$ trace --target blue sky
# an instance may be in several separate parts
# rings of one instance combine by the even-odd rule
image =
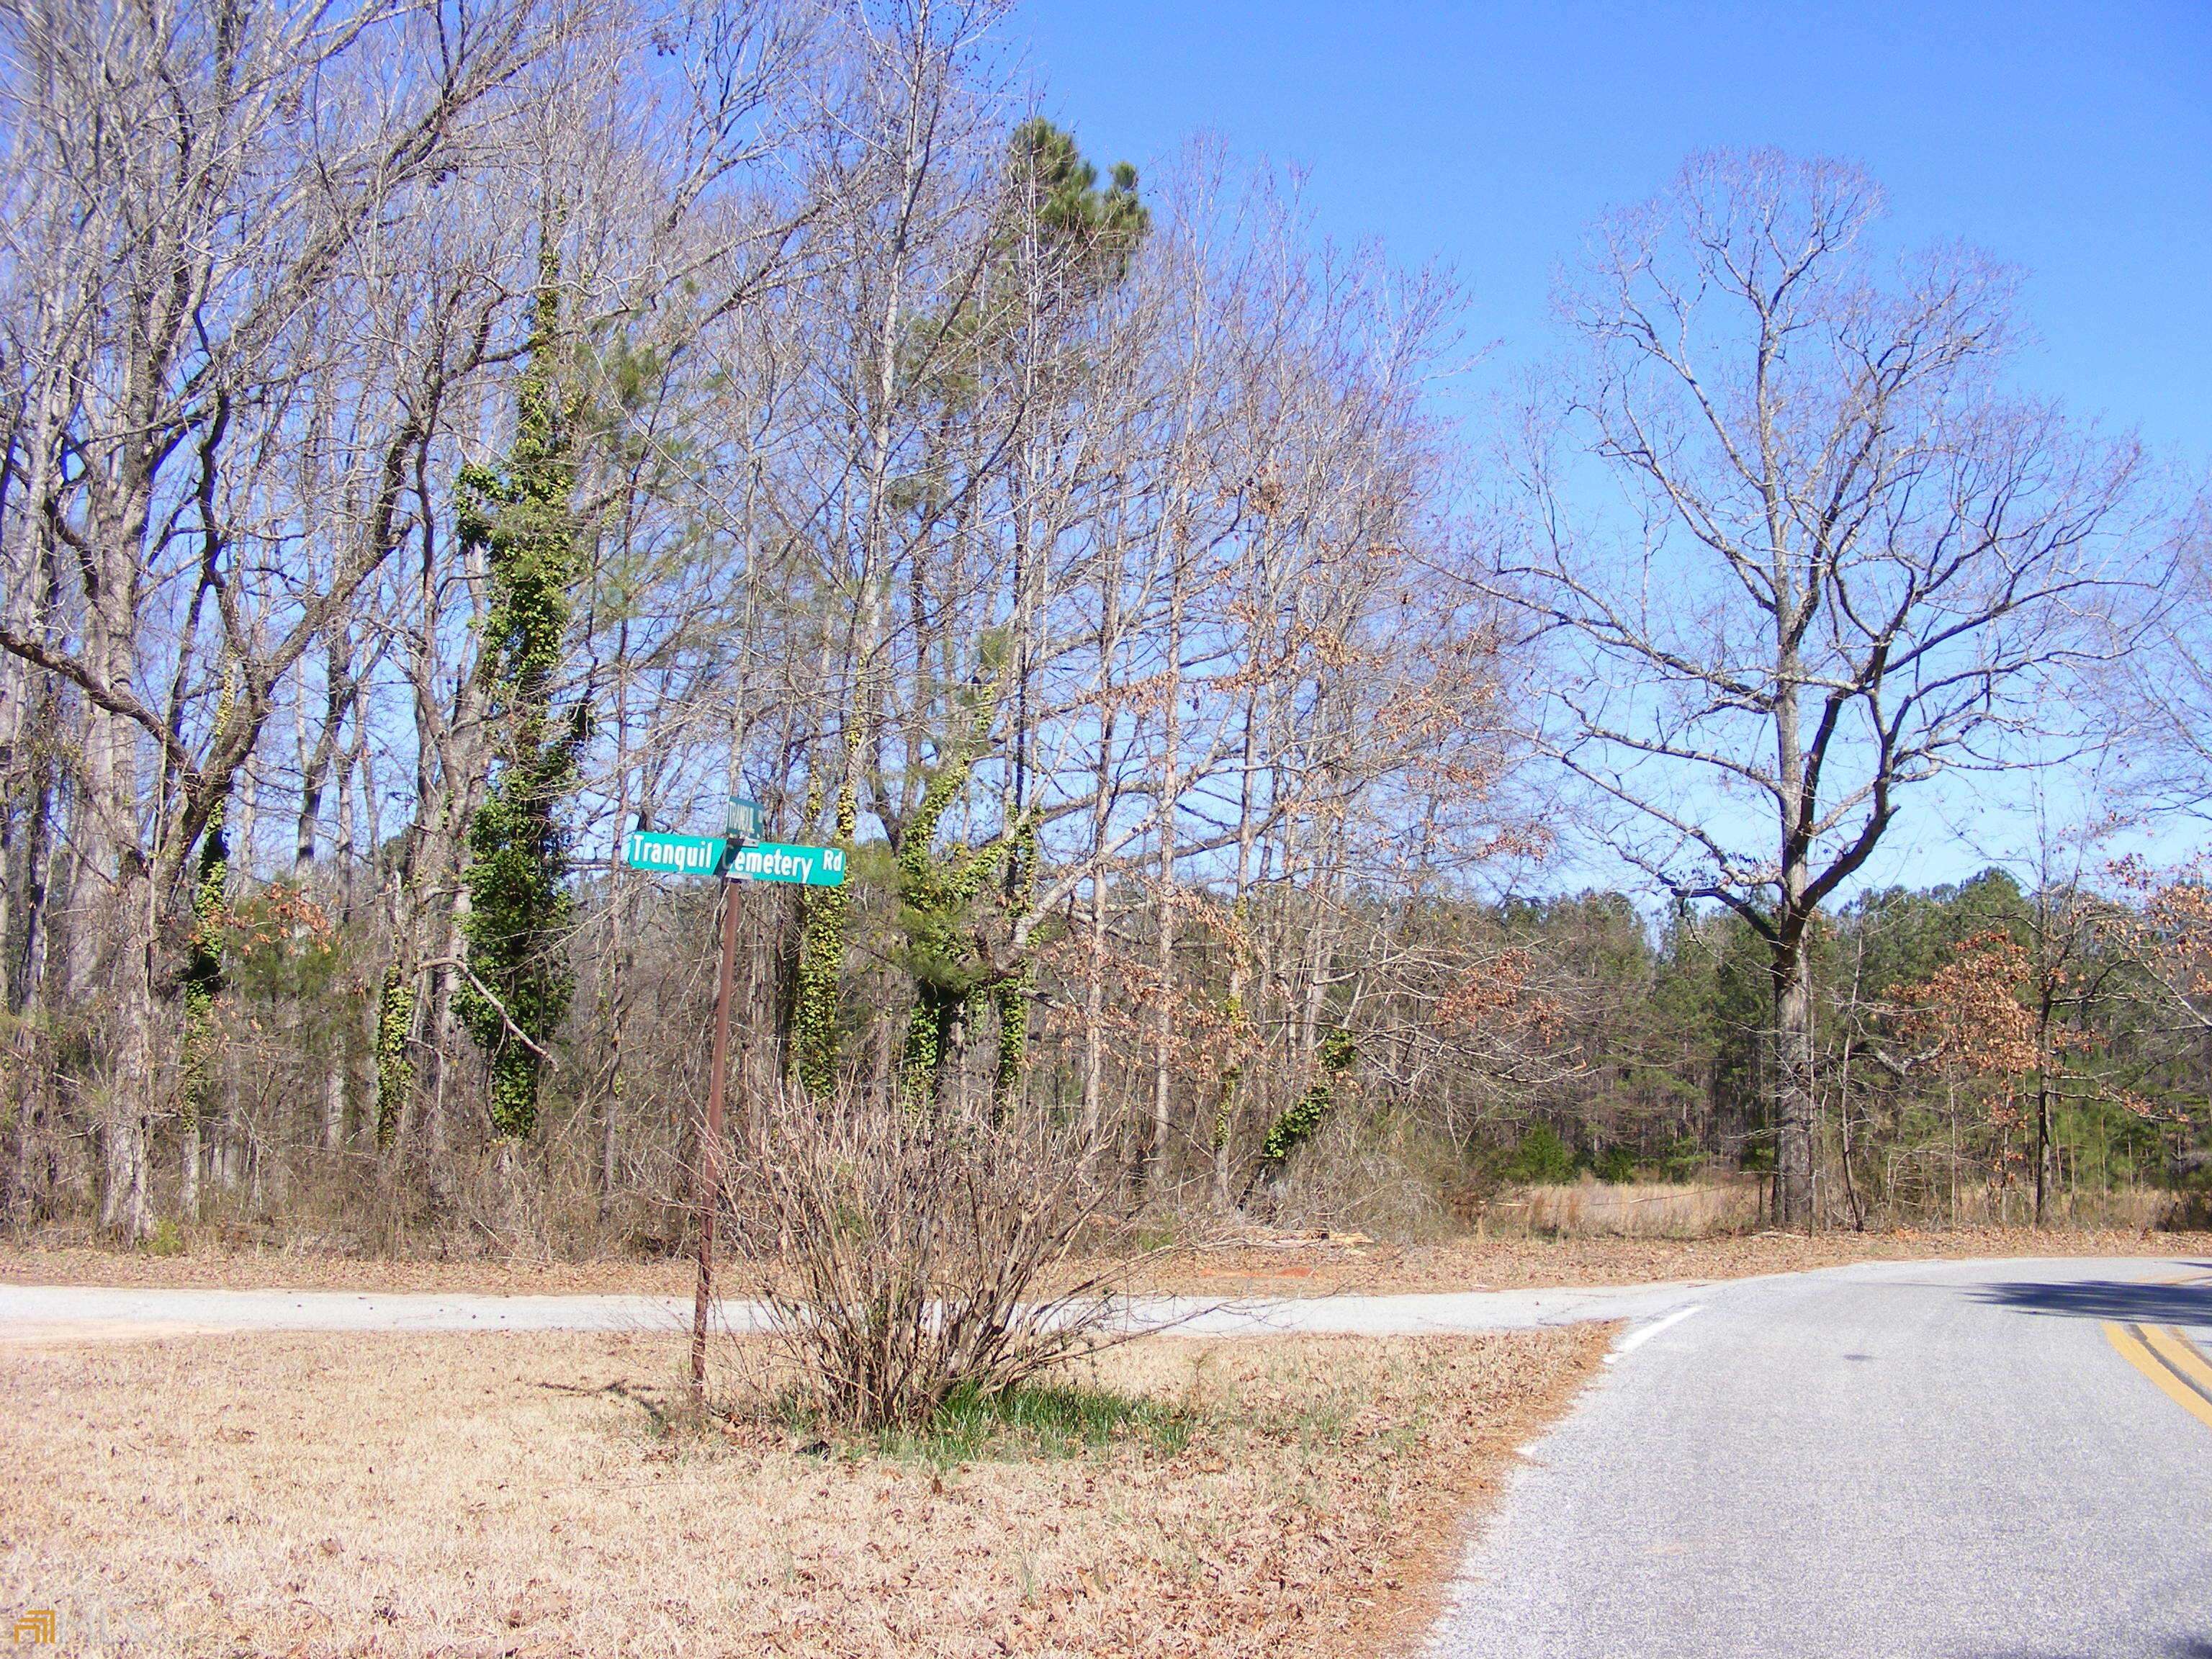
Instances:
[[[2020,268],[2029,344],[2016,368],[2020,384],[2114,430],[2133,429],[2187,476],[2212,469],[2212,0],[2153,3],[1766,3],[1337,4],[1030,0],[1010,31],[1051,112],[1097,161],[1156,162],[1197,132],[1214,134],[1239,155],[1299,167],[1321,230],[1343,242],[1376,239],[1400,264],[1445,263],[1468,291],[1470,341],[1494,347],[1469,391],[1558,346],[1549,303],[1553,276],[1596,216],[1657,191],[1693,149],[1766,144],[1858,161],[1887,187],[1897,245],[1962,239]],[[1992,799],[1971,783],[1907,812],[1867,877],[1918,884],[1970,875],[2008,842],[2027,845],[2024,787]],[[1601,857],[1553,868],[1553,880],[1622,879]]]
[[[1033,0],[1010,28],[1053,112],[1098,162],[1158,159],[1200,131],[1219,135],[1236,153],[1305,168],[1310,201],[1327,234],[1346,241],[1376,237],[1400,263],[1447,262],[1469,289],[1473,338],[1498,343],[1501,363],[1548,344],[1550,277],[1601,211],[1651,194],[1692,149],[1765,144],[1858,160],[1887,186],[1900,241],[1962,238],[2021,268],[2033,345],[2021,380],[2117,428],[2130,428],[2195,471],[2212,458],[2212,3],[1766,3],[1345,4]]]

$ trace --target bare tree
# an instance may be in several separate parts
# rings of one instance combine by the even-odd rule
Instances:
[[[2124,794],[2134,811],[2183,811],[2200,820],[2212,815],[2212,496],[2200,495],[2178,527],[2173,571],[2144,652],[2094,681],[2092,688],[2115,740],[2116,757],[2125,772]]]
[[[1557,650],[1542,746],[1598,797],[1614,848],[1682,900],[1717,900],[1741,915],[1768,947],[1772,985],[1771,1096],[1780,1220],[1801,1227],[1814,1221],[1813,1002],[1806,945],[1814,917],[1870,858],[1916,786],[2019,762],[2021,737],[2061,722],[2046,697],[2061,671],[2112,649],[2136,532],[2137,450],[2075,433],[2053,408],[2008,393],[1998,379],[2012,338],[2010,277],[1971,252],[1950,248],[1907,258],[1885,280],[1869,244],[1883,201],[1875,185],[1850,166],[1759,153],[1698,156],[1661,198],[1604,223],[1567,312],[1583,352],[1561,396],[1533,410],[1522,448],[1505,588]]]
[[[397,542],[409,441],[424,413],[394,397],[349,438],[366,488],[289,503],[271,483],[282,456],[313,434],[313,388],[380,374],[358,310],[395,272],[395,233],[412,202],[488,158],[489,122],[521,70],[560,39],[574,18],[556,6],[520,5],[458,22],[433,8],[265,4],[215,14],[191,6],[109,13],[62,7],[17,9],[6,21],[12,204],[5,301],[40,419],[20,440],[27,466],[9,566],[55,572],[47,614],[0,634],[9,652],[65,685],[85,706],[75,864],[100,920],[79,930],[75,983],[103,985],[114,1016],[98,1028],[108,1221],[134,1237],[147,1231],[146,1129],[159,1106],[160,1008],[176,995],[186,951],[188,860],[222,816],[285,679]],[[309,558],[281,552],[329,504],[355,515],[343,527],[317,522]]]

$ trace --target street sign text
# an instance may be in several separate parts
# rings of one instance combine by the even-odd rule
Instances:
[[[845,854],[839,848],[774,843],[733,846],[726,838],[685,836],[656,832],[632,832],[623,842],[623,861],[634,869],[679,875],[722,874],[728,878],[838,887],[845,881]]]
[[[704,875],[714,873],[723,856],[725,842],[722,838],[638,831],[626,836],[623,846],[623,862],[632,868],[665,873]]]
[[[726,872],[734,878],[800,884],[815,886],[842,886],[845,878],[845,854],[839,848],[761,842],[734,851]]]

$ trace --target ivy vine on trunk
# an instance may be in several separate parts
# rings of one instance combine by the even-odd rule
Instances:
[[[413,979],[396,965],[386,970],[380,994],[374,1055],[377,1107],[376,1137],[379,1151],[390,1152],[398,1140],[405,1101],[414,1086],[416,1074],[410,1044],[417,993]]]
[[[842,1032],[841,990],[850,902],[846,886],[805,889],[801,940],[796,973],[791,1051],[792,1070],[803,1088],[816,1099],[825,1098],[837,1083]],[[857,833],[856,746],[848,740],[846,774],[836,793],[835,843],[851,860]],[[819,817],[819,793],[811,800],[805,821],[811,825]]]
[[[212,806],[202,841],[191,901],[192,929],[181,986],[185,1022],[181,1054],[181,1104],[184,1130],[184,1206],[189,1218],[197,1211],[201,1135],[210,1091],[216,1042],[216,1006],[225,988],[223,937],[230,857],[226,826],[227,795]],[[233,676],[226,674],[218,705],[217,723],[228,718],[234,694]]]
[[[487,793],[469,824],[465,930],[469,973],[456,999],[459,1014],[491,1064],[491,1121],[501,1137],[526,1138],[536,1123],[545,1052],[566,1013],[574,983],[565,958],[565,935],[574,901],[567,890],[568,843],[557,810],[574,783],[577,751],[586,731],[582,705],[566,716],[552,706],[574,608],[571,590],[580,574],[581,537],[574,508],[573,410],[561,392],[562,311],[557,216],[542,236],[533,329],[519,391],[518,427],[507,471],[469,465],[459,474],[460,536],[484,556],[491,593],[477,672],[486,678],[493,756]]]
[[[939,854],[936,836],[945,815],[967,787],[976,763],[988,748],[999,708],[997,677],[973,693],[967,725],[939,765],[930,771],[921,799],[903,830],[896,857],[899,927],[906,939],[902,954],[915,988],[902,1057],[901,1088],[909,1110],[919,1114],[933,1107],[943,1085],[947,1065],[964,1045],[968,1027],[994,976],[979,957],[975,935],[976,903],[1010,849],[1003,838],[975,848],[957,842]]]
[[[1320,1074],[1305,1092],[1272,1122],[1262,1145],[1261,1160],[1245,1189],[1246,1197],[1264,1180],[1271,1179],[1282,1171],[1291,1155],[1317,1133],[1335,1106],[1340,1083],[1358,1061],[1357,1042],[1349,1031],[1339,1028],[1322,1037],[1316,1057]]]

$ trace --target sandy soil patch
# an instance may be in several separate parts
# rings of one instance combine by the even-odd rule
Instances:
[[[1391,1651],[1422,1629],[1463,1534],[1462,1519],[1596,1364],[1610,1333],[1588,1328],[1469,1337],[1141,1344],[1102,1358],[1071,1381],[1142,1403],[1095,1443],[824,1447],[782,1425],[671,1430],[681,1349],[663,1338],[561,1335],[212,1337],[131,1345],[0,1346],[0,1559],[10,1595],[57,1612],[66,1652],[142,1656],[1338,1656]]]

